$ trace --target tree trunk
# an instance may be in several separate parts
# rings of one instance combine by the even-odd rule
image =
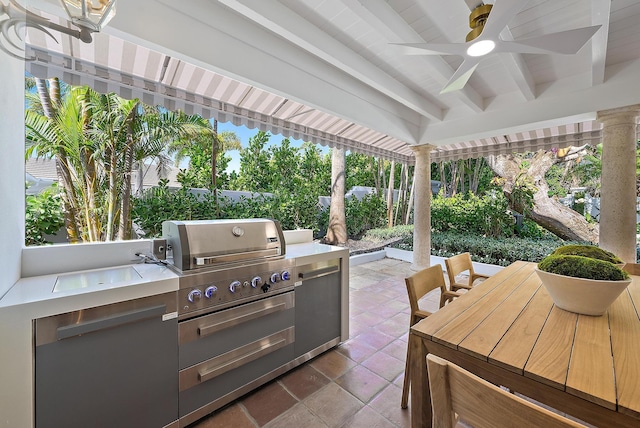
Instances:
[[[482,157],[475,160],[475,162],[473,174],[470,178],[470,184],[469,189],[473,194],[477,194],[478,190],[480,174],[484,161]]]
[[[132,233],[132,226],[130,217],[131,205],[131,185],[132,183],[131,176],[133,168],[134,148],[134,131],[133,126],[137,116],[137,105],[132,111],[127,124],[127,145],[124,154],[124,174],[122,186],[120,217],[118,232],[118,240],[125,240],[131,239]]]
[[[324,241],[329,244],[336,245],[345,245],[348,239],[346,226],[345,203],[345,151],[341,148],[332,148],[332,178],[331,191],[330,212],[328,229]]]
[[[372,158],[372,162],[374,162],[373,169],[375,169],[374,178],[374,182],[376,191],[376,195],[380,195],[380,159],[378,159]]]
[[[63,147],[59,147],[55,157],[56,172],[59,182],[62,184],[63,192],[61,193],[64,211],[64,218],[68,239],[70,243],[77,243],[80,238],[80,234],[77,219],[78,211],[76,203],[76,194],[71,175],[69,162],[67,158],[66,151]],[[37,90],[42,104],[44,114],[48,119],[52,119],[55,112],[55,106],[60,103],[60,97],[59,80],[56,78],[49,79],[49,89],[47,89],[46,79],[35,78]]]
[[[84,180],[78,179],[78,184],[84,186],[83,193],[83,207],[85,216],[87,239],[91,242],[99,241],[101,226],[99,226],[99,218],[96,200],[96,196],[98,192],[98,184],[97,171],[94,153],[90,146],[83,144],[80,150],[80,160],[82,168],[82,172]],[[85,93],[85,98],[82,103],[83,128],[86,133],[89,129],[90,119],[88,104],[88,93]]]
[[[459,161],[451,161],[450,164],[450,180],[451,178],[449,196],[454,196],[457,194],[459,178]]]
[[[144,168],[144,162],[141,160],[135,162],[137,166],[136,182],[134,195],[137,197],[141,197],[143,192],[143,188]]]
[[[388,191],[387,194],[387,210],[388,226],[389,228],[393,227],[393,196],[394,194],[395,162],[393,159],[391,162]]]
[[[447,179],[446,174],[445,167],[445,163],[444,161],[440,161],[438,167],[439,165],[440,181],[440,188],[442,191],[442,196],[447,197],[448,195]]]
[[[392,223],[392,225],[397,223],[401,207],[404,203],[405,199],[404,191],[405,193],[405,177],[407,164],[402,164],[400,177],[400,181],[398,195],[398,201]]]
[[[404,224],[407,225],[409,224],[411,212],[413,208],[414,199],[414,195],[416,176],[416,172],[414,167],[414,173],[412,177],[412,181],[407,207],[407,211],[405,219]]]
[[[385,190],[383,189],[387,189],[386,178],[384,163],[384,160],[380,159],[380,167],[381,165],[380,172],[382,180],[382,186],[381,188],[383,192]]]
[[[220,218],[220,213],[219,208],[217,188],[217,157],[219,149],[218,132],[217,134],[218,125],[218,121],[214,118],[213,127],[212,146],[211,177],[212,190],[214,195],[214,201],[216,216],[216,218]]]
[[[525,170],[521,170],[522,159],[514,155],[494,155],[487,157],[488,164],[495,173],[505,180],[502,184],[503,192],[510,202],[510,206],[516,211],[522,213],[526,211],[528,217],[543,227],[565,240],[585,241],[594,243],[598,242],[598,226],[588,223],[585,218],[570,208],[566,207],[556,200],[548,197],[548,186],[544,178],[545,174],[557,160],[555,154],[551,151],[546,152],[541,150],[530,160],[529,167]],[[535,186],[536,190],[533,196],[533,207],[529,210],[522,204],[522,200],[514,196],[517,181],[524,177]]]

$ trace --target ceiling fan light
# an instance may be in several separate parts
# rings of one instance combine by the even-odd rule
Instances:
[[[483,56],[489,53],[494,49],[496,45],[494,41],[490,40],[483,40],[474,43],[468,47],[467,52],[468,56],[476,57]]]
[[[115,6],[116,0],[59,0],[63,6],[67,14],[74,24],[82,28],[85,28],[92,32],[99,32],[109,21],[115,14],[116,9]]]

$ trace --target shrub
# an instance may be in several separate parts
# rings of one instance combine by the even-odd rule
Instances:
[[[386,205],[383,198],[374,194],[367,194],[360,200],[354,197],[345,199],[345,211],[347,227],[347,233],[349,237],[358,238],[371,229],[381,227],[386,224]],[[329,221],[329,208],[320,211],[318,225],[318,236],[325,236]]]
[[[449,257],[464,252],[470,252],[472,260],[484,263],[506,266],[518,260],[537,262],[565,243],[558,238],[548,239],[536,239],[512,237],[508,239],[500,239],[455,232],[433,232],[431,236],[431,255],[443,257]],[[407,250],[413,250],[413,235],[405,237],[398,243],[391,246]]]
[[[628,279],[628,273],[623,271],[616,265],[607,261],[576,255],[549,255],[538,264],[538,268],[543,271],[566,276],[599,280],[608,280],[612,281]]]
[[[380,242],[396,238],[401,239],[405,239],[409,238],[412,239],[414,227],[413,225],[400,225],[390,228],[384,228],[370,229],[364,233],[363,238],[376,242]]]
[[[36,195],[26,195],[25,240],[25,245],[41,245],[49,243],[46,239],[46,235],[55,235],[64,225],[64,218],[61,198],[56,183],[51,187],[44,190]]]
[[[459,194],[446,198],[439,196],[432,200],[431,209],[431,224],[434,232],[446,232],[451,231],[496,237],[514,235],[515,221],[508,208],[508,203],[502,192],[496,192],[495,196],[490,193],[480,197],[471,193],[465,194]]]
[[[223,196],[218,198],[218,208],[216,208],[215,199],[213,193],[193,194],[184,188],[176,190],[169,189],[164,181],[159,187],[147,190],[142,197],[133,199],[132,219],[144,232],[145,237],[156,237],[162,235],[162,222],[168,220],[198,220],[222,218],[272,218],[278,220],[282,225],[283,229],[288,230],[303,228],[318,229],[317,198],[306,194],[294,195],[284,195],[278,194],[271,196],[259,195],[254,198],[241,197],[237,202]]]

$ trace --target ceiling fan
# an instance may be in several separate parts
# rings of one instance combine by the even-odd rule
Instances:
[[[465,43],[445,43],[441,44],[423,43],[401,43],[393,45],[399,46],[404,54],[415,55],[458,55],[463,57],[464,61],[458,68],[440,93],[446,93],[462,89],[469,79],[483,57],[491,53],[565,54],[575,54],[586,44],[601,26],[600,25],[580,28],[524,39],[512,41],[500,40],[499,35],[512,19],[524,6],[530,0],[495,0],[495,4],[481,4],[472,11],[469,18],[469,24],[472,30],[467,36]]]

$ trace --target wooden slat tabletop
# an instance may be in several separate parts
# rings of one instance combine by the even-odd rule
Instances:
[[[413,327],[412,332],[426,339],[593,403],[608,409],[640,419],[640,276],[634,276],[632,284],[614,303],[605,315],[597,317],[576,314],[556,308],[534,270],[534,263],[517,262],[480,284],[450,305]]]
[[[634,275],[632,284],[628,288],[609,308],[609,318],[615,377],[617,393],[618,411],[635,417],[640,418],[640,323],[638,316],[640,309],[640,277]]]

